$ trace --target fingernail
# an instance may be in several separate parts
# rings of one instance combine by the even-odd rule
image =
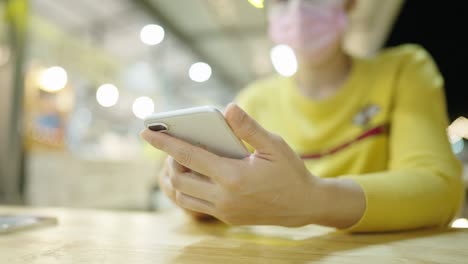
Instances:
[[[236,103],[233,102],[229,104],[233,106],[231,107],[237,108],[235,109],[240,110],[240,108]]]
[[[224,110],[224,114],[226,114],[228,110],[234,107],[235,107],[235,103],[232,102],[230,103],[226,106]]]
[[[231,120],[235,122],[239,122],[242,118],[242,109],[235,103],[230,103],[226,109],[231,109]]]
[[[243,116],[245,113],[237,104],[233,103],[232,102],[232,106],[234,113],[234,114],[233,118],[235,122],[240,122],[242,120]]]

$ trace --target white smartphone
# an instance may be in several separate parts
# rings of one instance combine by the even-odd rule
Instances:
[[[55,225],[58,223],[57,219],[54,217],[45,217],[29,215],[0,215],[0,235],[34,228],[46,226]]]
[[[145,118],[144,122],[145,127],[153,131],[163,132],[197,146],[201,146],[211,152],[221,156],[229,158],[242,159],[251,155],[241,140],[238,139],[225,120],[223,115],[217,108],[210,106],[196,107],[167,112],[153,114]]]

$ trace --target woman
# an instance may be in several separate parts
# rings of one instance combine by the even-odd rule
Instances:
[[[243,161],[223,158],[164,134],[145,131],[141,135],[154,146],[170,154],[168,165],[160,179],[161,186],[167,195],[183,208],[212,216],[231,224],[298,226],[309,224],[318,224],[358,232],[402,230],[448,224],[457,213],[463,197],[461,166],[452,152],[446,134],[447,121],[442,78],[429,54],[419,46],[407,45],[387,50],[371,59],[352,58],[342,50],[342,39],[348,22],[347,14],[354,2],[350,0],[277,0],[268,2],[269,32],[273,42],[290,45],[294,50],[299,61],[299,71],[291,78],[275,76],[254,83],[242,91],[237,100],[240,107],[232,103],[226,108],[225,117],[235,133],[256,151]]]

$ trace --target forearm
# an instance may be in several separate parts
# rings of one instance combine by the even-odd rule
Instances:
[[[432,168],[428,165],[423,169],[398,169],[362,175],[351,175],[343,178],[354,180],[364,191],[366,199],[366,206],[364,214],[357,224],[352,226],[351,232],[395,231],[434,226],[447,224],[455,215],[459,207],[462,194],[462,185],[456,164],[453,164],[452,168],[438,169]]]

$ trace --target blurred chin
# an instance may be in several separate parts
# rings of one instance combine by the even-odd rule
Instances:
[[[298,61],[299,65],[318,66],[320,66],[327,62],[328,58],[331,57],[329,54],[319,53],[313,53],[313,54],[306,51],[301,51],[297,50],[295,51]]]
[[[307,65],[313,67],[317,67],[321,66],[325,64],[329,61],[333,59],[334,56],[340,52],[341,46],[336,46],[334,47],[328,47],[328,48],[315,51],[296,49],[294,49],[299,65]]]

